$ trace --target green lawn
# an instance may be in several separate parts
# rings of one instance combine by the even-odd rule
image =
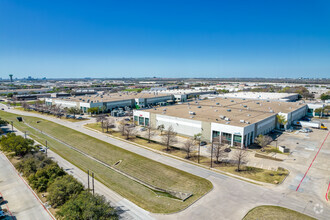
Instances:
[[[242,219],[244,220],[313,220],[315,219],[311,217],[295,211],[285,208],[277,206],[259,206],[249,211],[247,215]]]
[[[235,164],[223,163],[217,164],[213,163],[213,167],[221,171],[227,172],[236,175],[246,178],[262,182],[270,183],[275,184],[281,183],[286,177],[289,173],[288,171],[282,168],[277,171],[268,170],[259,168],[242,166],[242,171],[238,172],[236,171],[237,167]],[[186,157],[186,153],[182,150],[176,149],[171,149],[171,151],[165,151],[166,147],[158,143],[148,143],[148,141],[144,139],[139,138],[135,138],[130,140],[135,143],[150,148],[161,151],[179,157],[183,159]],[[210,158],[203,156],[201,156],[200,160],[200,164],[207,166],[210,166]],[[91,123],[84,126],[100,131],[102,131],[99,123]],[[191,154],[193,155],[189,160],[193,162],[198,162],[198,158],[195,151]],[[125,139],[119,132],[113,131],[111,135]]]
[[[0,111],[0,117],[9,121],[14,121],[14,126],[21,131],[27,130],[30,136],[43,143],[47,140],[50,148],[63,157],[85,171],[88,169],[93,171],[98,179],[110,188],[148,211],[158,213],[168,213],[180,211],[188,206],[212,189],[212,184],[207,180],[138,155],[84,134],[52,122],[38,118],[23,116],[24,120],[31,125],[77,148],[110,165],[114,164],[119,160],[123,161],[115,167],[145,182],[157,187],[168,190],[193,193],[193,196],[188,199],[184,202],[164,196],[158,196],[155,192],[136,182],[88,158],[58,142],[28,127],[23,123],[18,122],[16,119],[17,115]]]

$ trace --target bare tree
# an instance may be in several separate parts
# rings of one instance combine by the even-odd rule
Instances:
[[[225,154],[224,149],[224,145],[220,142],[220,138],[218,137],[216,138],[215,138],[213,146],[214,147],[213,152],[214,150],[214,156],[216,159],[217,160],[213,163],[219,164],[220,162],[220,160],[219,159],[223,157]]]
[[[162,137],[162,141],[163,145],[167,146],[166,147],[167,152],[168,151],[170,150],[170,146],[175,143],[177,142],[176,136],[177,134],[174,130],[172,126],[171,125]]]
[[[136,130],[134,126],[130,125],[128,126],[124,126],[124,133],[126,137],[127,141],[128,140],[134,136],[136,135]]]
[[[149,143],[151,142],[151,139],[155,134],[154,130],[150,125],[146,127],[147,131],[148,144]]]
[[[125,120],[121,119],[123,120],[119,121],[119,123],[118,127],[119,131],[122,135],[123,136],[125,136],[125,124],[126,124]]]
[[[260,134],[255,140],[256,143],[260,146],[262,151],[264,151],[264,149],[267,145],[271,143],[272,139],[270,136],[266,135],[262,135]]]
[[[24,110],[27,110],[29,107],[30,106],[26,103],[28,102],[21,102],[21,105]]]
[[[186,154],[186,159],[189,159],[191,156],[191,154],[193,150],[194,144],[193,145],[193,140],[189,139],[184,143],[183,150],[186,152],[187,156]]]
[[[113,118],[109,118],[105,120],[104,119],[103,126],[106,130],[107,133],[109,133],[109,128],[115,127],[114,126],[114,119]]]
[[[242,163],[246,163],[247,161],[247,154],[246,150],[241,149],[239,150],[238,150],[234,153],[233,158],[235,161],[236,159],[237,167],[237,172],[240,172],[241,171],[240,167],[241,168]]]
[[[107,118],[103,115],[98,115],[96,119],[97,124],[99,121],[101,124],[102,132],[104,132],[104,122],[106,119]]]

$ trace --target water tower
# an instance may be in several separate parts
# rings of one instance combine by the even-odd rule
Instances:
[[[13,81],[13,74],[9,74],[10,80],[12,83]]]

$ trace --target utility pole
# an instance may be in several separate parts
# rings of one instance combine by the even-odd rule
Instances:
[[[25,140],[27,137],[27,131],[24,132],[25,136]]]
[[[201,143],[201,139],[199,139],[198,153],[198,163],[200,163],[200,151]]]
[[[11,121],[12,133],[14,131],[13,128],[13,121]]]
[[[90,184],[89,177],[89,170],[87,171],[88,177],[88,191],[89,193],[90,189],[89,182]]]
[[[94,187],[94,173],[92,171],[92,187],[93,197],[95,192]]]

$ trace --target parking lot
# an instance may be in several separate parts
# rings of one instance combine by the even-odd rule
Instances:
[[[0,153],[0,194],[4,200],[1,204],[1,208],[6,211],[7,217],[4,219],[20,219],[24,220],[49,219],[53,219],[44,208],[39,201],[28,187],[16,172],[12,165],[2,153]]]

